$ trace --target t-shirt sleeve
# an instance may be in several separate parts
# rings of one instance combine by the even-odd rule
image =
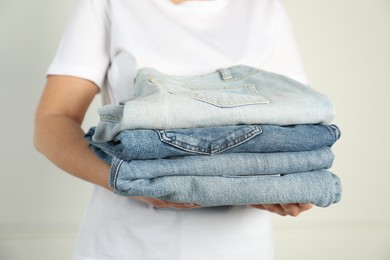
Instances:
[[[65,75],[78,77],[92,81],[101,89],[106,77],[106,74],[110,59],[109,50],[109,32],[110,24],[107,4],[106,0],[77,0],[76,5],[68,21],[56,54],[47,71],[47,75]]]

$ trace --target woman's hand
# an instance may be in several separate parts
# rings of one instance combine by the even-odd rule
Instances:
[[[310,203],[292,203],[290,204],[269,204],[249,205],[254,208],[255,208],[269,211],[273,213],[275,213],[282,216],[291,216],[295,217],[299,215],[302,212],[311,209],[314,205]]]
[[[160,200],[154,198],[144,197],[130,197],[133,199],[144,202],[153,206],[160,209],[165,208],[187,209],[190,209],[201,208],[201,206],[196,204],[188,203],[177,203]]]
[[[251,207],[259,209],[266,210],[278,214],[282,216],[287,216],[287,215],[296,217],[302,212],[308,210],[313,207],[313,204],[307,203],[306,204],[300,203],[293,203],[289,204],[266,204],[250,205]],[[200,208],[203,206],[197,204],[189,203],[177,203],[165,201],[153,198],[145,197],[130,197],[133,199],[144,202],[153,206],[157,208],[166,208],[187,209],[191,209]]]

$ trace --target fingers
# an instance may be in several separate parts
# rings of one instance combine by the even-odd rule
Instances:
[[[258,205],[251,205],[249,206],[255,208],[265,210],[264,206],[260,204],[256,204]]]
[[[280,204],[264,204],[263,206],[265,210],[269,211],[273,213],[275,213],[282,216],[286,216],[288,215],[286,211],[282,208]]]
[[[281,208],[283,208],[287,215],[293,216],[295,217],[299,215],[300,213],[309,209],[312,208],[313,205],[311,204],[302,204],[296,203],[298,204],[280,204]]]
[[[307,203],[293,203],[289,204],[269,204],[253,205],[249,205],[254,208],[266,210],[270,212],[275,213],[282,216],[291,216],[296,217],[302,212],[311,209],[313,206],[313,204]]]
[[[160,202],[157,207],[154,205],[155,207],[160,208],[170,208],[185,209],[189,209],[200,208],[201,206],[197,204],[189,203],[177,203],[164,201],[160,201]]]
[[[250,205],[251,207],[259,209],[264,210],[283,216],[292,216],[296,217],[301,213],[310,209],[313,207],[313,204],[307,203],[292,203],[288,204],[264,204]],[[189,203],[179,203],[164,201],[158,199],[146,197],[132,197],[132,198],[149,204],[157,208],[161,209],[166,208],[189,209],[201,208],[202,206],[197,204]]]
[[[190,209],[201,208],[201,205],[190,203],[177,203],[165,201],[153,198],[145,197],[131,197],[134,199],[144,202],[153,206],[160,209],[167,208],[187,209]]]

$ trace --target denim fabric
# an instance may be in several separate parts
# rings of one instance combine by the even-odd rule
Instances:
[[[240,125],[236,126],[231,126],[162,130],[127,130],[121,131],[111,142],[102,142],[96,141],[95,128],[91,128],[85,136],[90,143],[93,150],[102,158],[106,158],[106,154],[109,156],[125,160],[135,160],[156,159],[179,156],[192,155],[210,155],[224,153],[260,153],[283,152],[292,152],[316,150],[325,147],[330,147],[340,138],[340,132],[336,125],[303,125],[287,126],[265,125]]]
[[[265,124],[284,125],[328,123],[332,121],[334,114],[334,109],[329,99],[315,90],[294,80],[279,74],[268,72],[244,65],[237,65],[226,68],[222,68],[211,73],[197,76],[188,76],[168,75],[151,68],[143,68],[138,71],[135,81],[135,98],[118,105],[107,105],[99,109],[100,121],[96,128],[96,141],[111,141],[120,131],[128,129],[159,129],[192,128],[244,124]]]
[[[153,178],[165,176],[242,176],[261,175],[284,174],[304,172],[323,169],[327,169],[331,167],[334,159],[334,156],[329,147],[318,150],[299,152],[261,153],[239,153],[219,154],[211,156],[206,156],[202,155],[196,156],[191,156],[175,157],[168,159],[142,160],[121,161],[121,173],[120,178],[130,179],[149,178]],[[121,160],[114,157],[112,160],[108,158],[102,158],[106,161],[112,164]]]
[[[127,196],[143,196],[157,198],[163,200],[182,203],[195,203],[207,207],[211,206],[234,205],[265,204],[300,203],[312,203],[317,206],[324,207],[328,206],[339,201],[341,197],[341,187],[339,178],[334,174],[324,170],[289,174],[278,176],[271,175],[253,176],[171,176],[152,178],[145,178],[139,179],[127,178],[126,171],[121,170],[125,162],[121,160],[113,160],[110,177],[110,184],[116,194]]]

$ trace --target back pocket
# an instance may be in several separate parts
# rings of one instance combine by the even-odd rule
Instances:
[[[165,143],[185,151],[193,153],[210,155],[223,152],[244,143],[254,137],[262,133],[262,128],[258,125],[239,125],[235,126],[228,126],[216,127],[198,128],[163,130],[155,130],[159,135],[160,140]]]
[[[159,82],[159,86],[164,89],[171,94],[183,96],[219,107],[224,108],[258,104],[266,104],[270,102],[267,99],[259,94],[254,84],[226,85],[217,85],[195,86],[181,86],[169,83],[163,83]]]

